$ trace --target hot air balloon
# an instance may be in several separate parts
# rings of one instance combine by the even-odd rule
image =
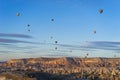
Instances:
[[[72,50],[69,51],[72,52]]]
[[[88,54],[87,52],[86,56],[90,55]]]
[[[57,42],[59,41],[55,41],[55,44],[59,43]]]
[[[30,32],[30,29],[27,30]]]
[[[101,15],[103,13],[103,9],[100,9],[99,12]]]
[[[30,27],[29,23],[27,26]]]
[[[53,39],[52,35],[50,38],[51,39]]]
[[[16,13],[16,16],[20,16],[20,13]]]
[[[55,47],[55,50],[57,50],[57,47]]]
[[[93,33],[96,34],[96,30],[94,30]]]
[[[54,21],[54,19],[51,19],[51,21]]]

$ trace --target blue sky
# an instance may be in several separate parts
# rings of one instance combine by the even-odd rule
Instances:
[[[120,36],[119,38],[120,30],[120,23],[119,25],[120,19],[120,15],[119,17],[120,11],[120,1],[118,0],[0,0],[0,60],[7,60],[13,58],[19,58],[34,57],[49,56],[47,57],[74,56],[83,57],[88,53],[89,53],[89,57],[112,57],[115,55],[120,56]],[[99,9],[103,9],[103,13],[101,14],[99,13]],[[20,16],[16,16],[16,13],[20,13]],[[58,44],[55,44],[54,41],[58,41]],[[94,30],[96,30],[96,34],[93,33]],[[58,47],[57,51],[54,47]],[[30,24],[30,27],[27,27],[28,24]],[[55,19],[52,22],[51,19]],[[29,28],[31,31],[27,31]],[[52,39],[50,38],[52,35]]]

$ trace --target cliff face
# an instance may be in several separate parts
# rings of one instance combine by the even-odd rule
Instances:
[[[27,63],[27,59],[12,59],[8,61],[5,63],[10,64],[18,64],[16,63],[26,64]]]
[[[3,65],[2,67],[4,72],[4,68],[8,71],[13,71],[11,72],[15,71],[16,73],[16,71],[20,72],[18,71],[24,72],[28,71],[33,73],[34,72],[36,73],[37,77],[42,75],[43,78],[42,72],[43,73],[45,73],[61,75],[61,76],[63,79],[63,74],[66,80],[66,78],[66,77],[68,78],[67,80],[74,80],[73,78],[75,78],[75,79],[76,80],[76,78],[80,78],[85,78],[85,77],[90,80],[103,80],[101,79],[107,80],[110,78],[109,80],[116,80],[120,80],[120,58],[76,58],[68,57],[65,57],[61,58],[35,58],[19,59],[12,59],[6,62],[4,67]],[[115,79],[114,78],[114,76],[117,76],[115,77],[119,79]],[[50,79],[52,80],[56,80],[57,79]],[[54,75],[51,77],[52,78],[53,78]],[[96,78],[98,79],[93,79]],[[61,80],[62,80],[62,79],[58,79]],[[49,76],[48,74],[47,76]],[[69,75],[67,76],[65,75]],[[70,78],[72,79],[69,79]]]
[[[74,67],[72,66],[76,67],[78,66],[79,67],[88,66],[92,65],[96,65],[103,64],[104,66],[105,62],[107,65],[108,63],[111,64],[116,63],[114,64],[119,64],[120,63],[120,59],[118,58],[76,58],[68,57],[65,57],[61,58],[35,58],[21,59],[12,59],[8,61],[7,62],[8,65],[15,64],[20,64],[24,65],[25,64],[29,64],[33,65],[34,64],[46,65],[49,66],[47,65],[52,66],[57,66],[70,67]]]

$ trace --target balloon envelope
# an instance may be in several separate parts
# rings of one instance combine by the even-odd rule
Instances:
[[[55,50],[57,50],[57,47],[55,47]]]
[[[28,24],[27,26],[29,27],[31,25]]]
[[[52,35],[50,38],[53,39]]]
[[[51,19],[51,21],[54,21],[54,19]]]
[[[55,41],[56,45],[58,42],[59,41]]]
[[[96,30],[92,32],[94,33],[95,34],[96,34]]]
[[[16,13],[16,16],[20,16],[20,13]]]
[[[30,32],[30,29],[27,30]]]
[[[101,15],[103,13],[103,9],[100,9],[99,12]]]

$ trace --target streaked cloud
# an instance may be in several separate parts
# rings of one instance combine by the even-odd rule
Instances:
[[[24,41],[12,39],[0,39],[0,43],[1,47],[4,47],[2,51],[0,51],[0,53],[13,53],[13,52],[9,52],[8,50],[13,51],[11,50],[16,50],[14,51],[16,53],[20,53],[24,55],[33,54],[41,56],[50,57],[62,57],[79,56],[84,55],[84,53],[85,52],[95,52],[95,54],[98,49],[98,51],[102,51],[106,50],[109,51],[113,51],[117,53],[119,53],[120,51],[120,42],[116,42],[104,41],[92,41],[84,42],[84,44],[73,45],[69,44],[58,44],[46,43],[34,42]],[[58,46],[58,50],[54,50],[55,45],[56,46]],[[22,45],[25,43],[29,43],[31,45]],[[49,46],[52,46],[53,48],[54,49],[49,49],[48,45]],[[17,44],[16,46],[16,42],[17,43],[23,44],[21,45]],[[83,54],[77,54],[79,53],[83,53]],[[72,52],[69,51],[73,50],[72,51]],[[42,47],[44,46],[45,48]],[[41,49],[42,48],[44,49]],[[22,50],[24,51],[21,51]]]
[[[2,54],[7,53],[12,53],[12,51],[0,51],[0,55],[2,52]]]
[[[15,34],[17,33],[13,34],[4,33],[0,33],[0,37],[9,37],[22,38],[33,38],[33,37],[28,35],[22,34]]]
[[[37,42],[33,42],[25,41],[21,40],[11,39],[0,38],[0,43],[26,43],[37,44]]]
[[[84,48],[97,49],[110,50],[119,50],[120,48],[120,42],[116,42],[104,41],[94,41],[90,42],[86,42],[89,44],[85,46],[83,46]]]
[[[85,44],[74,45],[64,44],[58,44],[59,46],[67,48],[74,50],[81,50],[85,51],[90,50],[99,50],[97,49],[102,50],[109,50],[118,51],[119,50],[120,52],[120,42],[116,42],[104,41],[88,41],[90,42],[86,42]]]
[[[66,57],[64,56],[69,57],[70,55],[64,53],[58,52],[60,53],[54,52],[53,54],[53,52],[50,54],[43,55],[46,57]]]

